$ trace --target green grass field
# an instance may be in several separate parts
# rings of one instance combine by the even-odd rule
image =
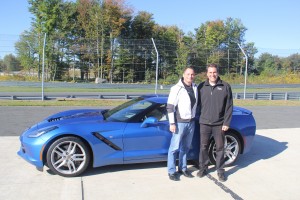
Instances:
[[[107,88],[79,88],[67,87],[65,88],[44,88],[45,93],[46,92],[98,92],[124,92],[124,88],[105,89]],[[300,92],[300,87],[285,88],[281,88],[279,87],[277,88],[246,88],[246,92],[248,93],[263,92]],[[41,88],[35,87],[24,87],[20,86],[18,87],[0,87],[0,92],[41,92]],[[126,92],[131,93],[138,93],[142,92],[149,93],[153,93],[155,88],[151,89],[147,89],[143,88],[140,89],[136,88],[126,88]],[[235,93],[240,93],[244,91],[244,89],[242,88],[234,88],[233,86],[232,91]],[[157,92],[160,93],[168,93],[170,89],[158,89]]]
[[[65,100],[61,99],[63,100],[47,100],[43,101],[39,100],[0,100],[0,106],[84,106],[100,106],[98,107],[107,106],[113,106],[113,107],[121,104],[129,100],[110,100],[106,99],[92,100]],[[300,101],[295,101],[273,100],[245,100],[237,99],[239,100],[234,100],[234,105],[237,106],[290,106],[300,106]]]
[[[47,100],[43,101],[35,100],[0,100],[0,106],[116,106],[128,100],[107,100],[101,99],[97,100],[67,99],[60,99],[58,100]],[[64,88],[44,88],[45,96],[49,92],[65,93],[78,92],[84,93],[85,92],[113,92],[118,93],[122,92],[131,93],[154,93],[154,89],[133,89],[129,88],[124,91],[124,89],[116,88],[117,89],[89,88],[77,88],[68,87]],[[233,101],[236,106],[300,106],[300,101],[296,101],[272,100],[248,100],[238,99]],[[248,89],[246,91],[247,93],[264,92],[300,92],[300,88],[293,87],[295,88],[276,88]],[[20,86],[18,87],[0,87],[0,92],[41,92],[41,88],[35,87],[24,87]],[[162,90],[158,89],[156,93],[163,94],[168,94],[170,89],[164,89]],[[233,89],[233,93],[242,93],[244,89]]]

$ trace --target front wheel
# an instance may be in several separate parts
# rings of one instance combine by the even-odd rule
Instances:
[[[228,132],[226,133],[225,134],[224,155],[225,157],[225,165],[228,166],[232,165],[238,158],[241,151],[241,144],[240,140],[236,134],[229,132]],[[216,145],[214,139],[213,139],[210,144],[209,147],[209,158],[211,163],[214,164],[216,163]]]
[[[47,164],[51,171],[62,176],[67,177],[72,177],[77,176],[84,172],[88,166],[90,161],[90,155],[89,150],[85,143],[81,142],[83,141],[76,137],[64,137],[59,139],[52,143],[47,152]]]

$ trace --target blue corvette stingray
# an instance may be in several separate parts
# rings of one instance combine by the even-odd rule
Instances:
[[[163,95],[150,95],[139,97],[131,100],[113,109],[87,109],[69,110],[55,114],[38,123],[27,130],[20,137],[21,145],[18,155],[37,167],[41,171],[45,165],[53,172],[62,176],[69,177],[77,176],[84,172],[90,165],[96,167],[108,165],[138,163],[166,161],[168,149],[171,137],[166,109],[167,96]],[[225,153],[226,157],[226,165],[230,165],[234,163],[240,154],[245,153],[250,150],[251,146],[256,130],[256,124],[251,111],[238,107],[234,107],[233,117],[230,128],[226,133]],[[189,160],[197,161],[199,152],[199,124],[197,124],[191,149],[188,156]],[[209,154],[211,163],[215,163],[215,146],[213,138],[210,144]]]

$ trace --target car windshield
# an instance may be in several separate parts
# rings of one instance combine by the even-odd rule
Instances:
[[[155,103],[148,101],[141,97],[137,98],[136,98],[118,106],[117,107],[110,110],[105,113],[104,114],[105,119],[108,121],[126,122],[128,121],[142,112],[146,109],[152,106]]]

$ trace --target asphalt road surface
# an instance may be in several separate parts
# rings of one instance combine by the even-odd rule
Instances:
[[[83,200],[106,199],[125,200],[140,199],[147,200],[184,199],[188,200],[203,199],[241,200],[246,199],[281,199],[298,200],[300,196],[299,186],[300,182],[300,173],[298,173],[300,144],[300,107],[273,107],[269,106],[259,107],[246,107],[252,110],[257,123],[257,133],[250,152],[241,156],[235,165],[225,168],[229,179],[224,183],[217,181],[217,174],[212,165],[207,176],[200,179],[196,177],[189,179],[181,176],[179,182],[170,181],[167,175],[166,162],[106,166],[88,170],[83,176],[72,178],[66,178],[55,175],[45,168],[44,172],[37,171],[34,167],[16,155],[20,147],[18,135],[25,129],[48,116],[61,111],[80,107],[0,107],[0,153],[0,199],[16,200],[15,199],[29,200],[42,198],[46,200],[58,199],[71,200]],[[196,176],[197,169],[189,164],[189,170]]]
[[[19,106],[10,107],[0,106],[0,136],[19,136],[23,131],[29,127],[45,118],[50,115],[64,110],[73,109],[78,109],[83,107],[42,107],[38,106],[24,107]],[[255,106],[251,107],[244,107],[252,111],[257,123],[257,129],[267,129],[290,128],[300,128],[300,107],[292,106]]]

